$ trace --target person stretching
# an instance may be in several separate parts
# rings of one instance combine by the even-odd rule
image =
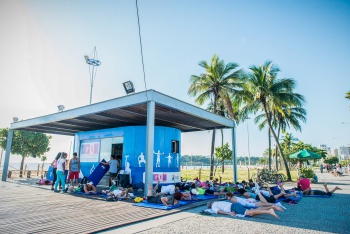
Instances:
[[[326,192],[319,190],[310,190],[308,195],[317,195],[328,196],[332,196],[335,191],[338,190],[343,190],[337,186],[333,189],[330,192],[327,185],[327,184],[326,182],[323,186],[325,187]]]
[[[237,214],[247,216],[254,216],[264,214],[268,214],[273,216],[278,219],[280,219],[279,218],[271,207],[271,209],[266,209],[262,207],[257,208],[252,210],[245,208],[242,204],[238,203],[237,202],[233,203],[222,201],[215,202],[211,201],[207,203],[207,207],[212,209],[215,213],[220,214],[234,216]]]

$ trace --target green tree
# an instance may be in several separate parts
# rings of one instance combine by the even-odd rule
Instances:
[[[273,126],[272,114],[274,109],[275,111],[278,107],[287,106],[302,106],[302,103],[305,101],[303,96],[292,91],[296,85],[295,79],[287,78],[277,79],[277,75],[280,70],[269,61],[258,67],[254,66],[250,67],[250,72],[246,75],[245,80],[244,95],[245,107],[243,108],[243,112],[248,113],[255,113],[262,110],[265,115],[268,126],[275,141],[285,166],[288,180],[291,180],[291,176],[289,168],[281,147],[275,130]]]
[[[228,143],[227,143],[220,147],[216,147],[215,150],[215,155],[217,159],[217,163],[215,167],[215,174],[218,164],[221,163],[222,165],[222,173],[224,173],[224,161],[227,160],[232,160],[232,150],[230,150],[229,145]]]
[[[11,153],[21,155],[22,157],[20,169],[20,176],[21,178],[23,173],[24,159],[30,156],[35,158],[36,157],[41,158],[44,154],[50,150],[49,145],[51,137],[47,135],[42,133],[22,131],[14,131],[12,142]],[[7,144],[8,130],[7,128],[3,129],[0,129],[0,144],[1,148],[6,149]]]
[[[335,157],[330,157],[325,159],[324,162],[324,163],[329,164],[334,164],[338,163],[338,157],[334,156]]]
[[[345,98],[350,99],[350,90],[348,93],[347,91]]]
[[[190,78],[190,82],[191,84],[188,91],[189,96],[196,97],[195,102],[200,105],[202,105],[206,102],[209,101],[213,103],[213,113],[217,113],[217,108],[218,100],[222,99],[230,113],[234,116],[230,111],[232,107],[230,96],[236,92],[236,87],[238,87],[242,84],[238,82],[235,82],[239,80],[239,71],[232,71],[238,67],[238,64],[234,63],[229,63],[227,64],[216,55],[214,55],[211,60],[210,64],[207,63],[207,61],[203,61],[199,62],[199,66],[205,69],[205,73],[199,75],[199,76],[193,74]],[[214,159],[215,133],[215,128],[212,134],[210,166],[210,179],[213,179]]]

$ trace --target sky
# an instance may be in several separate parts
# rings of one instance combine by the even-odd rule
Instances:
[[[215,53],[227,63],[234,62],[246,70],[253,65],[259,65],[270,59],[280,68],[279,78],[294,78],[298,84],[295,91],[306,97],[307,122],[302,124],[302,132],[297,132],[293,129],[288,130],[298,139],[314,146],[325,143],[332,148],[350,144],[350,101],[344,98],[346,92],[350,90],[350,78],[347,70],[350,66],[350,1],[327,0],[319,1],[286,0],[212,1],[205,0],[179,1],[160,0],[138,0],[146,80],[146,85],[143,78],[135,0],[98,1],[80,0],[71,1],[21,0],[0,0],[0,85],[0,128],[10,127],[13,116],[23,120],[57,112],[57,105],[64,105],[66,110],[88,105],[90,92],[89,70],[83,55],[90,55],[96,46],[101,65],[98,69],[93,87],[92,102],[95,103],[124,96],[123,82],[130,80],[134,83],[136,92],[152,89],[194,105],[194,98],[187,95],[190,76],[205,73],[198,63],[203,60],[209,61]],[[261,156],[268,144],[267,129],[260,131],[252,118],[237,126],[237,156]],[[182,133],[182,155],[210,155],[211,132]],[[60,151],[70,152],[71,137],[53,135],[48,156],[50,160]],[[224,142],[231,142],[231,131],[225,129]],[[219,133],[217,145],[222,141]],[[13,156],[10,161],[21,159]]]

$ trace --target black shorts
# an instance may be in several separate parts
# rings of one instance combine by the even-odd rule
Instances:
[[[150,203],[158,203],[156,204],[162,203],[161,200],[161,196],[147,196],[147,201]]]
[[[319,190],[311,190],[313,191],[313,195],[319,195],[328,196],[332,196],[332,193],[330,192],[326,192]]]
[[[117,177],[117,173],[114,173],[110,172],[109,174],[110,178],[116,178]]]
[[[213,195],[215,191],[214,190],[206,189],[204,194],[208,194]]]
[[[268,203],[275,203],[276,202],[276,198],[275,200],[274,196],[268,196],[270,197],[265,196],[264,197]]]

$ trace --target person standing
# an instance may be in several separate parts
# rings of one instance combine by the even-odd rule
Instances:
[[[76,182],[76,185],[78,185],[79,176],[80,166],[80,161],[78,157],[77,159],[77,153],[75,152],[73,153],[73,157],[70,161],[69,166],[69,179],[72,187],[73,186],[74,188],[74,184],[73,183],[75,178]]]
[[[323,173],[323,164],[321,162],[320,167],[320,172]]]
[[[62,151],[61,158],[58,160],[57,165],[57,170],[56,172],[57,176],[57,180],[54,187],[54,192],[58,192],[57,188],[59,183],[61,182],[62,186],[62,193],[66,192],[65,189],[65,173],[66,163],[67,153],[63,152]]]
[[[112,184],[112,180],[113,180],[117,177],[118,169],[118,159],[117,161],[115,155],[111,155],[110,160],[109,162],[102,162],[102,161],[100,162],[104,165],[108,165],[110,166],[109,171],[110,178],[109,185],[110,187]]]
[[[51,190],[54,190],[54,186],[56,181],[57,181],[57,173],[56,175],[57,171],[56,173],[57,169],[57,163],[59,159],[61,156],[61,152],[59,152],[56,156],[52,163],[51,164],[52,168],[53,166],[53,172],[52,172],[54,177]],[[61,188],[61,183],[60,186]]]

